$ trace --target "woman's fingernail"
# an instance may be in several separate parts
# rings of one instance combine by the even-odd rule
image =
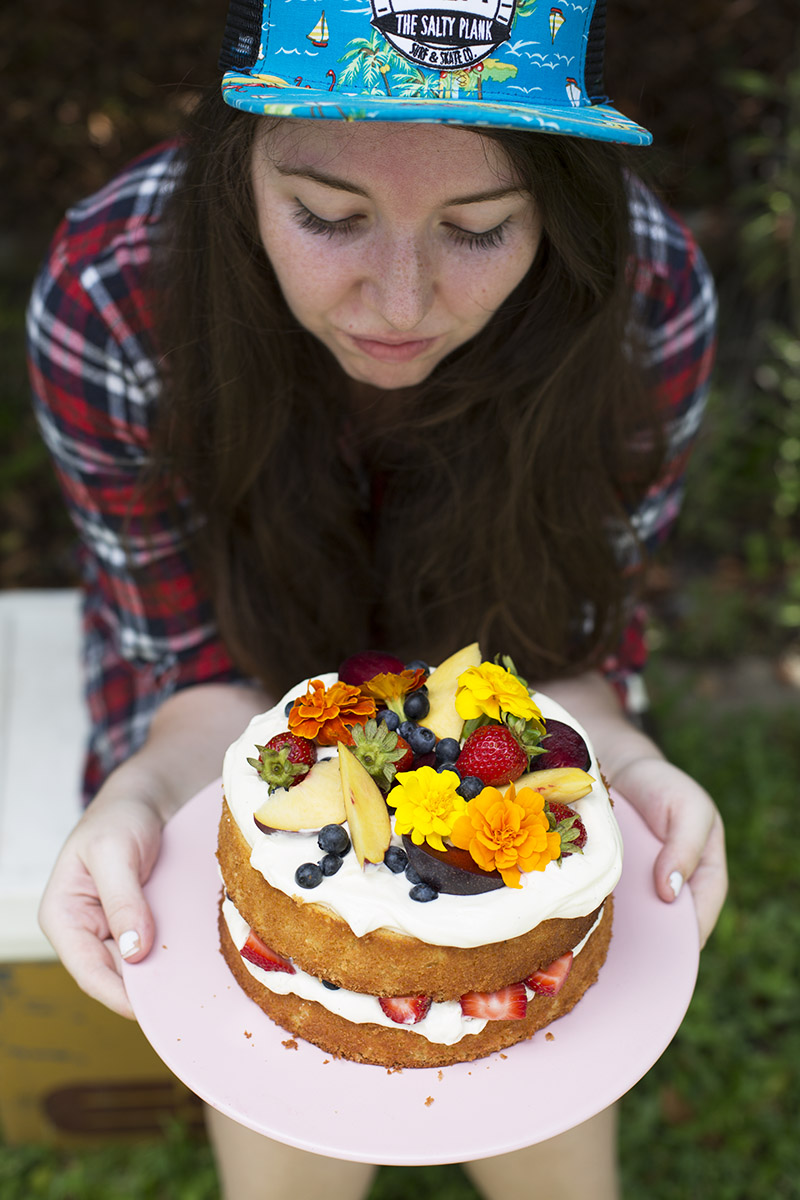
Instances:
[[[123,958],[127,958],[140,951],[140,940],[137,931],[130,930],[122,933],[118,940],[118,945],[120,953]]]
[[[675,869],[669,876],[668,881],[669,885],[673,892],[675,899],[679,895],[684,883],[684,878],[681,872]]]

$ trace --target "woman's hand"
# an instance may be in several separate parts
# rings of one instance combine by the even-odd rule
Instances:
[[[121,1015],[134,1017],[121,977],[121,958],[134,963],[145,957],[152,946],[156,927],[142,890],[158,857],[164,823],[185,802],[220,774],[224,751],[255,714],[271,707],[271,701],[259,689],[236,685],[210,684],[184,689],[168,699],[157,712],[145,745],[109,777],[62,848],[44,893],[39,912],[40,925],[62,961],[84,991]]]
[[[121,977],[121,956],[135,962],[147,954],[154,938],[154,921],[142,890],[158,857],[163,821],[156,809],[145,801],[134,799],[123,767],[105,785],[65,843],[43,895],[39,915],[40,925],[67,969],[85,992],[121,1015],[133,1019],[133,1014]]]
[[[723,825],[719,812],[707,792],[683,771],[666,761],[656,745],[628,721],[611,686],[598,674],[589,674],[579,678],[541,684],[541,690],[561,703],[585,727],[593,743],[604,776],[638,812],[663,844],[654,864],[654,886],[661,899],[668,903],[676,898],[685,882],[690,886],[696,910],[701,946],[705,943],[715,925],[727,892],[727,874]]]
[[[691,889],[696,911],[702,948],[716,923],[727,893],[727,873],[723,824],[718,810],[705,790],[681,770],[656,753],[652,755],[633,758],[617,771],[610,781],[640,813],[652,831],[663,843],[654,865],[654,882],[659,897],[668,902],[677,897],[686,880]]]

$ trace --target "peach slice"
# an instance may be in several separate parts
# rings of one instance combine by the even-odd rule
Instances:
[[[455,709],[455,699],[458,677],[469,668],[479,666],[482,660],[479,644],[475,642],[452,655],[437,667],[428,678],[427,687],[430,709],[428,714],[422,723],[433,730],[439,740],[450,737],[460,740],[465,722]]]
[[[385,800],[375,781],[347,746],[340,743],[338,748],[342,796],[352,844],[360,865],[382,862],[391,840],[391,824]]]
[[[588,773],[578,768],[551,768],[526,773],[514,782],[517,793],[523,788],[527,787],[539,792],[548,800],[569,804],[576,801],[590,792],[595,781]]]
[[[320,829],[327,824],[343,824],[346,818],[343,800],[338,758],[333,757],[319,761],[312,766],[301,782],[288,789],[278,789],[261,804],[254,814],[255,823],[265,832],[272,830],[293,831]]]

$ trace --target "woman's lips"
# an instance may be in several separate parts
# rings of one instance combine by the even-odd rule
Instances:
[[[423,353],[431,346],[436,339],[432,338],[416,339],[398,342],[392,342],[349,335],[352,341],[358,349],[370,357],[383,362],[392,363],[401,363],[411,361]]]

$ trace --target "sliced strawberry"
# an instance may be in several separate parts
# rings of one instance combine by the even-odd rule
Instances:
[[[573,960],[573,952],[569,951],[553,962],[547,967],[533,972],[525,981],[526,985],[537,994],[551,997],[557,995],[561,989],[571,969]]]
[[[464,1016],[484,1018],[490,1020],[510,1020],[521,1019],[526,1015],[527,1005],[527,997],[524,983],[519,982],[493,992],[470,992],[461,996],[461,1009]]]
[[[253,964],[267,971],[279,971],[291,974],[297,973],[291,961],[279,955],[265,944],[251,928],[244,946],[240,950],[241,956]]]
[[[422,994],[394,997],[379,997],[379,1003],[385,1015],[395,1023],[405,1025],[416,1024],[426,1016],[431,1006],[431,997]]]
[[[505,725],[482,725],[468,736],[456,762],[461,777],[475,776],[487,786],[498,786],[515,781],[527,770],[528,756],[516,738]]]

